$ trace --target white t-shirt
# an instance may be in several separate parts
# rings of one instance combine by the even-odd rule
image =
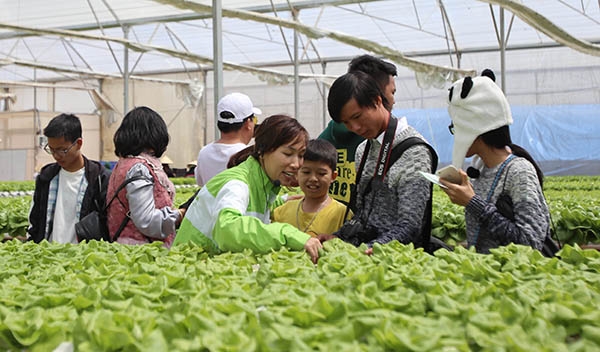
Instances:
[[[214,176],[227,168],[227,164],[229,161],[230,157],[239,151],[247,147],[247,145],[242,143],[226,144],[211,142],[199,151],[197,162],[197,165],[195,169],[195,175],[196,181],[199,186],[203,186]]]
[[[83,180],[85,169],[83,168],[74,172],[67,171],[61,168],[58,175],[59,181],[56,203],[53,220],[53,228],[50,237],[51,241],[62,243],[78,243],[75,231],[75,225],[79,220],[76,215],[77,207],[77,199],[80,187]]]

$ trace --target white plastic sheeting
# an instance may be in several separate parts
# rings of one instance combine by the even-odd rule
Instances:
[[[426,86],[440,86],[440,80],[452,80],[466,73],[473,73],[474,68],[465,66],[460,60],[462,52],[498,49],[498,4],[507,9],[507,47],[542,47],[559,43],[591,55],[598,55],[600,5],[594,1],[556,0],[500,0],[338,1],[223,0],[223,46],[225,69],[253,73],[270,82],[289,84],[294,77],[288,72],[264,69],[265,65],[292,63],[293,30],[301,33],[301,61],[319,63],[348,58],[366,51],[386,58],[419,73],[418,79]],[[150,0],[59,0],[50,2],[43,0],[14,0],[0,2],[0,57],[16,59],[13,63],[0,63],[0,79],[17,80],[45,79],[66,74],[59,67],[122,75],[123,45],[136,51],[137,55],[130,58],[133,74],[169,71],[182,71],[211,67],[212,53],[212,25],[210,19],[211,1]],[[444,62],[430,62],[418,56],[447,52]],[[311,78],[327,83],[332,80],[314,72],[301,72],[300,78]],[[25,65],[26,61],[35,61],[46,66],[34,67]],[[293,21],[291,7],[297,12],[297,21]],[[126,41],[123,34],[125,26],[130,34]]]
[[[597,121],[600,104],[582,105],[572,105],[538,106],[511,106],[514,123],[510,126],[511,136],[514,143],[526,149],[538,163],[546,175],[600,175],[600,155],[597,151],[600,144],[600,125]],[[453,137],[449,132],[447,127],[450,123],[450,118],[446,109],[414,109],[406,110],[398,109],[393,112],[398,116],[407,116],[408,122],[420,132],[432,143],[438,154],[440,165],[450,164],[451,160]]]

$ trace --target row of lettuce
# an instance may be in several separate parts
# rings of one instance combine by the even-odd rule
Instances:
[[[545,183],[545,194],[551,210],[554,230],[561,243],[578,244],[600,243],[600,176],[567,176],[563,177],[547,177]],[[448,198],[439,188],[435,186],[434,191],[432,234],[450,244],[455,245],[465,241],[465,225],[463,209],[451,203]],[[13,236],[23,235],[27,227],[27,216],[30,206],[31,196],[17,196],[8,198],[0,198],[0,234]],[[178,186],[175,204],[181,204],[191,197],[195,191],[194,178],[174,178],[174,183]],[[0,182],[0,192],[25,192],[33,190],[34,184],[30,181],[23,182]]]
[[[600,176],[555,176],[546,178],[544,184],[544,191],[551,213],[553,232],[561,243],[572,244],[600,244]],[[451,203],[448,198],[437,186],[434,192],[433,208],[432,234],[437,237],[452,245],[465,241],[465,224],[463,208]]]
[[[82,351],[416,351],[600,351],[600,252],[566,245],[561,252],[562,259],[545,257],[528,247],[512,245],[492,250],[492,255],[482,255],[460,247],[454,252],[440,250],[433,256],[395,242],[383,246],[375,245],[373,256],[366,256],[357,248],[337,240],[326,242],[318,264],[312,264],[305,253],[282,250],[261,255],[244,252],[208,256],[201,248],[185,245],[166,250],[158,244],[131,246],[95,241],[74,246],[44,242],[39,245],[11,241],[0,244],[0,341],[0,350],[53,351],[57,346]]]

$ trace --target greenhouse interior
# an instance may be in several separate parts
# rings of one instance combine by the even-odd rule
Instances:
[[[600,168],[594,146],[600,146],[595,120],[600,102],[599,44],[599,5],[593,2],[563,1],[528,1],[524,4],[512,1],[371,1],[222,1],[220,26],[214,30],[211,1],[52,1],[4,1],[0,15],[0,83],[3,89],[0,110],[2,121],[0,160],[14,167],[2,170],[1,180],[32,180],[35,172],[52,159],[37,151],[42,127],[59,111],[85,115],[86,142],[83,151],[94,159],[115,161],[111,137],[126,111],[135,106],[150,105],[166,119],[173,139],[167,153],[177,168],[184,168],[203,145],[215,140],[214,97],[238,91],[248,95],[263,112],[261,118],[280,112],[296,116],[315,138],[330,120],[326,108],[327,90],[335,78],[344,73],[352,57],[366,53],[389,60],[397,66],[395,116],[406,116],[434,146],[444,162],[448,162],[452,142],[444,129],[437,131],[430,126],[446,125],[447,115],[447,90],[453,81],[465,75],[476,75],[486,68],[493,69],[515,112],[515,123],[530,126],[516,142],[528,147],[549,174],[599,174]],[[216,72],[213,57],[220,63]]]
[[[586,0],[50,0],[0,0],[0,164],[0,233],[4,236],[0,251],[0,350],[51,351],[402,351],[600,351],[600,109],[600,1]],[[217,124],[218,101],[229,93],[244,93],[262,113],[256,115],[258,125],[274,115],[289,115],[307,130],[309,139],[318,138],[332,121],[327,100],[336,79],[348,72],[350,60],[365,54],[392,64],[396,67],[394,103],[390,115],[405,119],[437,153],[438,169],[453,164],[453,135],[449,92],[454,82],[493,70],[496,84],[510,105],[512,142],[526,149],[545,177],[538,188],[546,238],[532,245],[512,239],[481,254],[477,239],[483,227],[472,230],[471,205],[460,204],[443,183],[429,190],[430,236],[445,244],[435,251],[404,241],[350,243],[342,238],[304,237],[325,203],[319,206],[301,231],[304,247],[287,238],[283,227],[270,250],[222,246],[214,229],[206,236],[204,218],[194,208],[203,196],[221,199],[193,176],[200,150],[222,136]],[[61,151],[51,147],[43,129],[59,114],[75,114],[80,120],[83,133],[79,151],[87,158],[114,171],[121,159],[115,135],[128,112],[146,106],[158,113],[167,126],[169,139],[162,161],[173,173],[167,183],[170,208],[165,211],[158,237],[139,235],[149,243],[142,246],[117,244],[118,235],[88,240],[73,231],[71,244],[52,240],[53,194],[43,207],[45,224],[32,224],[40,177]],[[107,232],[141,227],[128,202],[119,200],[120,187],[114,194],[124,208],[108,211]],[[511,225],[500,231],[517,239],[533,222],[500,212],[498,203],[490,202],[497,179],[487,199],[495,214]],[[180,232],[165,233],[165,221],[176,231],[192,229],[222,249],[216,254],[198,243],[177,244]],[[268,205],[248,213],[265,217],[263,223],[240,226],[244,231],[278,225],[268,189],[261,193]],[[297,225],[306,196],[297,190],[272,199],[300,203],[294,212]],[[398,221],[383,208],[383,213],[369,212],[364,221],[382,217],[385,224]],[[561,250],[547,257],[541,247],[548,238]],[[32,240],[30,229],[41,226],[43,241]],[[284,177],[267,185],[287,190]],[[347,210],[341,220],[342,229],[350,223]],[[530,206],[534,199],[512,195]],[[78,199],[77,216],[84,214]],[[49,187],[61,187],[54,178]],[[61,203],[62,192],[53,190]]]

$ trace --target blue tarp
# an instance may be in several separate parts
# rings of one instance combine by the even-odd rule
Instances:
[[[546,175],[600,175],[600,105],[554,105],[550,106],[513,106],[512,111],[514,123],[510,128],[513,143],[517,144],[526,149],[539,164]],[[449,164],[451,161],[453,138],[448,129],[450,118],[446,108],[438,109],[394,109],[393,114],[398,117],[406,116],[409,124],[417,129],[434,147],[438,153],[440,165]]]

